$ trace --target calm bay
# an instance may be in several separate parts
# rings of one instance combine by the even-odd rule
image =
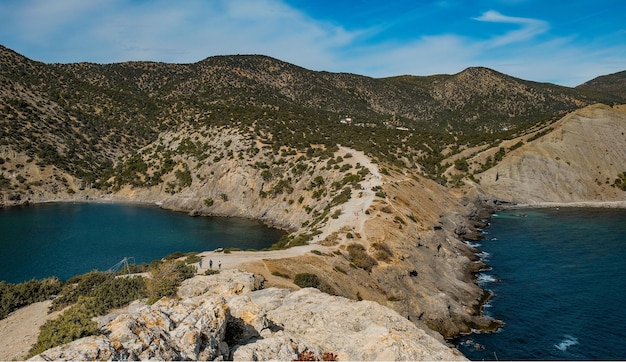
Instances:
[[[484,231],[486,239],[476,245],[483,253],[484,259],[491,269],[479,275],[479,283],[494,294],[484,310],[486,314],[506,323],[497,333],[468,335],[453,341],[469,359],[478,360],[626,360],[625,330],[626,312],[623,303],[626,292],[626,209],[597,209],[563,208],[550,209],[511,210],[494,215],[490,227]]]
[[[237,218],[209,217],[191,217],[185,214],[163,210],[155,206],[96,203],[56,203],[14,208],[0,209],[0,280],[14,283],[54,276],[64,279],[93,270],[107,270],[127,256],[138,264],[156,260],[174,252],[208,251],[223,247],[235,247],[243,250],[268,248],[283,235],[283,231],[270,228],[257,221]]]

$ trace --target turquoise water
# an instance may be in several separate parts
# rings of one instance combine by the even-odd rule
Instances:
[[[136,264],[146,263],[163,257],[174,252],[207,251],[222,247],[237,247],[243,249],[261,249],[275,243],[283,235],[282,231],[269,228],[256,221],[234,218],[204,217],[191,217],[185,214],[168,211],[151,206],[86,203],[61,203],[15,208],[0,209],[0,279],[14,283],[53,276],[64,279],[96,269],[107,270],[126,257],[133,257]]]
[[[483,241],[477,247],[484,252],[485,261],[492,268],[478,276],[482,286],[495,294],[484,310],[486,314],[505,322],[505,326],[496,333],[465,336],[454,341],[462,352],[471,360],[626,360],[626,309],[623,304],[626,297],[626,210],[560,208],[507,211],[494,216]]]

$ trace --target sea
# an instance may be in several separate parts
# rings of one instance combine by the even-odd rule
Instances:
[[[156,206],[100,203],[52,203],[0,209],[0,280],[15,283],[55,276],[63,280],[94,270],[107,271],[126,258],[130,263],[141,264],[160,259],[175,252],[201,252],[230,247],[246,250],[266,248],[278,241],[285,232],[270,228],[257,221],[239,218],[211,217],[191,217],[186,214],[164,210]]]
[[[493,215],[490,226],[484,230],[485,239],[472,244],[479,249],[489,269],[478,275],[480,284],[494,294],[485,307],[485,314],[503,321],[506,325],[494,333],[476,333],[458,338],[452,341],[465,356],[472,360],[626,360],[626,236],[626,209],[565,208],[510,210]]]

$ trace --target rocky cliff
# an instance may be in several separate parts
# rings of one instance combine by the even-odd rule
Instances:
[[[545,135],[510,152],[494,167],[476,177],[480,183],[479,188],[496,199],[507,203],[536,205],[548,203],[565,204],[581,204],[593,202],[626,202],[626,193],[613,184],[626,169],[626,114],[623,107],[611,107],[604,105],[594,105],[573,112],[549,127]]]
[[[447,347],[442,341],[432,337],[402,316],[376,303],[365,301],[359,302],[325,294],[313,288],[302,289],[295,292],[279,288],[260,289],[263,280],[252,274],[233,271],[225,271],[218,275],[198,276],[186,281],[179,291],[179,299],[165,298],[150,306],[135,304],[126,311],[100,318],[102,335],[87,337],[47,351],[31,360],[109,360],[113,359],[146,360],[293,360],[306,357],[330,360],[465,360],[460,353]]]

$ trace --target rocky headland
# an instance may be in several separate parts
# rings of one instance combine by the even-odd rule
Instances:
[[[230,270],[216,275],[196,277],[188,280],[180,287],[177,298],[165,298],[150,306],[135,303],[126,310],[100,318],[102,334],[85,338],[54,348],[32,358],[32,360],[240,360],[294,360],[305,357],[338,360],[465,360],[461,354],[445,346],[441,340],[429,335],[399,314],[374,302],[350,300],[326,294],[314,288],[307,288],[296,291],[278,288],[260,288],[264,280],[253,274]]]

